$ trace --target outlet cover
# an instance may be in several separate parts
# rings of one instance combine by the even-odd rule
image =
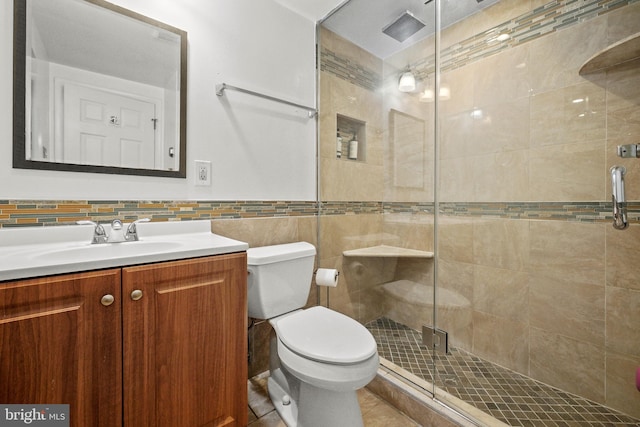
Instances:
[[[211,162],[209,161],[195,160],[195,186],[211,186]]]

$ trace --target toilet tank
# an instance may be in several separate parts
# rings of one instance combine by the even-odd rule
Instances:
[[[247,250],[248,266],[248,313],[249,317],[260,319],[269,319],[294,310],[304,307],[307,302],[312,278],[316,251],[314,246],[306,242],[293,243],[252,248]]]

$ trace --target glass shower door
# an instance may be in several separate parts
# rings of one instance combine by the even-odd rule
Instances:
[[[341,273],[339,287],[320,291],[320,302],[363,323],[376,338],[383,366],[417,384],[430,394],[433,390],[433,358],[422,344],[422,325],[434,325],[434,122],[435,104],[428,94],[433,88],[434,63],[428,57],[434,54],[434,7],[425,7],[423,1],[411,0],[403,3],[363,0],[350,0],[319,25],[319,186],[320,216],[319,220],[320,266],[338,269]]]

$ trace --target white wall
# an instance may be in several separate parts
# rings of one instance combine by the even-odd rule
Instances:
[[[0,114],[0,199],[185,200],[315,200],[315,119],[309,119],[304,111],[237,92],[227,91],[223,97],[215,96],[215,83],[223,82],[280,97],[305,105],[315,106],[315,23],[270,0],[158,0],[151,2],[144,0],[110,0],[114,3],[187,31],[189,43],[188,83],[187,178],[183,179],[12,169],[12,114]],[[0,6],[0,111],[12,112],[12,59],[13,19],[12,2],[1,1]],[[212,161],[212,187],[202,187],[194,185],[194,160]]]

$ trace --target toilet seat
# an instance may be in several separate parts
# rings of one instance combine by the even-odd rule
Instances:
[[[296,312],[271,321],[281,343],[293,352],[303,357],[316,361],[335,364],[353,364],[369,359],[378,352],[375,340],[369,331],[360,323],[349,317],[321,306],[318,306]]]

